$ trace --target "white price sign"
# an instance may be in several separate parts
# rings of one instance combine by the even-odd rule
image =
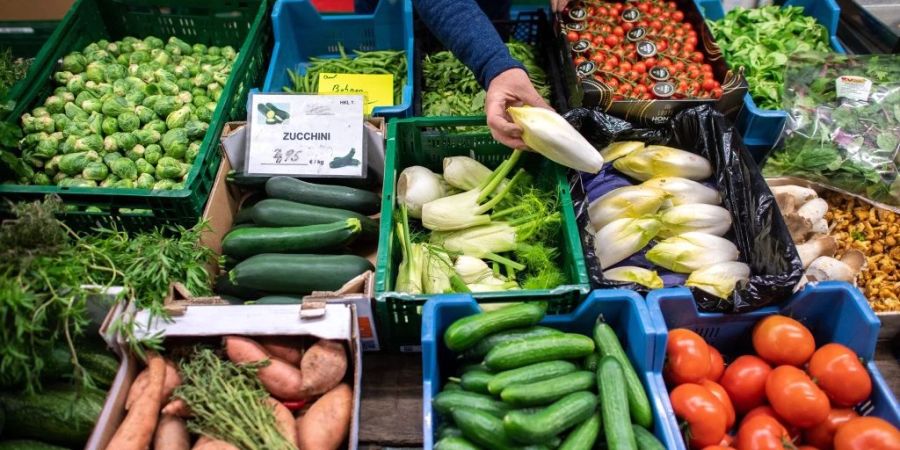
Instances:
[[[363,177],[366,173],[365,150],[363,146],[363,96],[356,95],[256,94],[252,94],[248,117],[250,139],[248,139],[245,172],[249,175],[283,175],[313,177]]]

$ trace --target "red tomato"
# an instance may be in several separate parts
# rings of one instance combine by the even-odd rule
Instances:
[[[662,10],[659,6],[652,6],[649,11],[649,15],[650,14],[654,16],[657,16],[661,14]]]
[[[661,40],[656,43],[658,52],[662,52],[666,50],[668,47],[668,42],[664,40]]]
[[[674,29],[673,25],[669,24],[668,24],[663,27],[663,33],[667,35],[670,34],[674,33]]]
[[[603,7],[600,7],[596,9],[596,16],[600,17],[605,16],[609,14],[609,10],[607,8]]]
[[[770,373],[766,383],[766,396],[773,409],[788,423],[803,428],[814,426],[826,419],[830,410],[830,403],[827,396],[809,377],[804,371],[792,366],[784,365],[776,368]]]
[[[719,444],[726,432],[726,415],[722,403],[706,388],[697,384],[688,383],[680,385],[671,391],[670,397],[675,415],[686,422],[687,426],[685,433],[689,434],[691,447],[702,447]]]
[[[758,415],[766,415],[772,417],[784,426],[792,440],[796,440],[800,435],[800,431],[797,427],[786,425],[786,421],[770,406],[765,405],[759,406],[749,411],[742,420],[743,423]]]
[[[590,33],[585,32],[581,34],[580,33],[579,39],[583,40],[592,41],[594,35]]]
[[[611,78],[606,81],[606,83],[607,85],[612,88],[617,88],[619,84],[619,83],[618,79],[614,78]]]
[[[815,447],[808,445],[803,445],[795,448],[798,450],[821,450],[816,447]]]
[[[602,65],[606,57],[602,54],[598,53],[596,54],[595,54],[591,57],[591,61],[598,65]]]
[[[872,388],[871,378],[855,352],[845,346],[835,343],[828,343],[814,352],[810,360],[808,370],[811,377],[815,379],[818,385],[837,406],[852,406],[865,400],[870,396]]]
[[[722,89],[718,87],[712,91],[712,97],[717,99],[721,97],[724,94],[723,89]]]
[[[693,52],[691,56],[691,60],[698,63],[703,61],[704,57],[702,53],[700,52]]]
[[[809,360],[815,350],[815,341],[810,331],[798,321],[782,315],[773,315],[767,317],[756,324],[752,333],[752,340],[754,349],[759,356],[774,366],[786,364],[800,367]]]
[[[619,39],[617,36],[613,35],[607,35],[605,39],[605,44],[610,47],[614,47],[615,46],[619,43]]]
[[[625,30],[620,26],[615,26],[612,31],[613,34],[619,37],[620,37],[624,36],[625,32]]]
[[[703,72],[712,73],[713,71],[712,66],[709,64],[704,64],[700,67]]]
[[[804,431],[804,441],[816,447],[820,450],[833,450],[834,436],[838,428],[843,424],[859,416],[856,412],[851,409],[832,409],[829,414],[826,420]]]
[[[739,428],[736,439],[737,449],[742,450],[779,450],[792,449],[791,441],[783,425],[773,418],[766,415],[761,415],[744,421]]]
[[[630,30],[634,27],[634,24],[630,22],[624,22],[626,23],[622,23],[621,25],[624,31],[626,32]]]
[[[663,25],[661,21],[657,20],[654,20],[650,22],[650,27],[655,30],[661,30],[663,27]]]
[[[640,74],[645,73],[646,73],[647,69],[647,68],[644,62],[637,62],[633,64],[632,69]]]
[[[702,83],[702,89],[706,91],[711,91],[716,87],[715,84],[715,80],[710,79],[706,78]]]
[[[764,403],[766,380],[772,369],[764,360],[752,355],[745,355],[739,357],[726,367],[719,381],[728,394],[733,403],[738,414],[742,414]]]
[[[683,12],[679,11],[674,11],[672,14],[672,20],[676,22],[680,22],[684,19],[684,15]]]
[[[641,3],[637,6],[640,12],[645,13],[649,12],[650,8],[650,4],[648,3]]]
[[[709,380],[702,380],[699,385],[707,388],[723,405],[726,415],[726,428],[731,429],[735,422],[735,411],[731,401],[723,387],[717,383]]]
[[[834,444],[835,450],[900,450],[900,431],[885,420],[874,417],[859,417],[851,420],[839,426],[835,435]]]
[[[669,381],[676,385],[684,383],[695,383],[704,379],[709,372],[710,361],[709,352],[709,347],[701,336],[690,330],[680,328],[669,331],[666,349],[667,360],[666,369]]]
[[[576,66],[586,61],[586,58],[582,57],[584,56],[579,56],[574,59],[574,65]]]
[[[667,4],[667,8],[671,10],[675,10],[677,8],[677,4],[673,1],[669,1]]]
[[[733,447],[717,445],[712,445],[714,446],[708,446],[703,448],[702,450],[735,450]]]
[[[632,69],[632,65],[630,62],[626,61],[622,61],[619,65],[619,69],[624,72],[628,72]]]
[[[578,41],[579,35],[577,32],[573,31],[569,31],[567,34],[567,40],[570,42],[574,42]]]

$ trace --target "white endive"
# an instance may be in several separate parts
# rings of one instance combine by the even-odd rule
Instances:
[[[608,163],[632,153],[637,150],[644,148],[645,144],[639,141],[618,141],[620,142],[615,142],[602,149],[600,153],[604,161]]]
[[[660,220],[653,217],[645,217],[641,218],[625,218],[614,220],[599,230],[595,235],[594,244],[595,252],[602,268],[607,268],[627,258],[640,250],[650,242],[657,234],[661,226]]]
[[[699,203],[717,205],[721,203],[718,191],[695,181],[679,177],[655,177],[643,182],[640,186],[659,188],[664,190],[671,195],[669,201],[672,205],[676,206],[684,204],[695,204]]]
[[[399,203],[406,206],[411,217],[417,218],[421,218],[422,207],[426,203],[448,195],[449,191],[449,187],[440,176],[434,173],[430,170],[421,166],[411,166],[403,170],[399,176],[397,182],[397,199]]]
[[[595,148],[561,116],[554,111],[544,108],[523,106],[521,107],[511,107],[507,110],[513,121],[523,129],[522,139],[528,147],[557,163],[581,171],[591,173],[598,173],[602,167],[603,159]]]
[[[703,267],[727,261],[736,261],[739,256],[739,249],[730,241],[721,237],[701,232],[689,232],[680,235],[668,238],[660,242],[647,252],[646,258],[654,264],[678,273],[690,273]]]
[[[685,283],[686,286],[692,286],[722,298],[728,298],[735,288],[738,283],[745,283],[749,280],[750,274],[750,270],[749,266],[741,262],[735,261],[728,261],[719,263],[704,267],[691,273]]]
[[[618,170],[633,178],[643,181],[656,177],[668,177],[672,176],[681,177],[693,180],[702,180],[708,178],[712,175],[712,168],[708,160],[696,154],[667,146],[651,145],[633,152],[613,162],[614,167]]]
[[[594,229],[598,230],[614,220],[622,218],[633,218],[656,213],[669,196],[666,191],[660,189],[640,186],[625,186],[613,190],[605,194],[590,204],[588,210],[590,219]]]
[[[704,204],[686,204],[668,208],[661,212],[659,216],[663,225],[659,235],[664,238],[693,231],[708,233],[718,236],[722,236],[730,230],[732,223],[732,218],[729,211],[719,206]]]
[[[660,289],[664,287],[663,281],[656,272],[645,268],[634,266],[624,266],[610,269],[603,272],[604,278],[615,281],[630,282],[636,283],[651,289]]]
[[[449,185],[461,190],[467,191],[478,187],[492,176],[492,171],[488,168],[476,160],[465,156],[454,156],[443,158],[443,175],[444,179]]]
[[[441,246],[450,252],[459,253],[480,258],[491,253],[499,253],[515,250],[517,246],[517,237],[516,228],[507,223],[498,221],[487,224],[454,231],[435,231],[430,234],[429,242]]]

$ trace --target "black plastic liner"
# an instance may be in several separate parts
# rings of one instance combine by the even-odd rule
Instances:
[[[615,141],[635,140],[653,144],[667,145],[698,154],[708,159],[713,168],[713,176],[704,183],[719,190],[723,205],[732,215],[733,228],[725,237],[734,242],[740,252],[740,260],[749,265],[751,272],[749,283],[736,289],[728,299],[722,299],[699,289],[690,288],[699,307],[709,312],[743,312],[780,302],[788,298],[803,274],[802,263],[772,194],[758,168],[733,127],[727,126],[724,115],[705,105],[680,111],[668,123],[652,128],[637,128],[629,122],[592,109],[575,108],[564,115],[598,150]],[[585,231],[590,222],[588,211],[589,202],[614,188],[637,183],[606,163],[598,176],[570,171],[570,181],[577,220],[591,283],[593,288],[623,288],[646,292],[647,288],[637,284],[605,280],[594,252],[594,237]],[[687,275],[670,272],[647,261],[643,255],[655,244],[652,240],[644,249],[621,263],[657,270],[667,287],[682,286]]]

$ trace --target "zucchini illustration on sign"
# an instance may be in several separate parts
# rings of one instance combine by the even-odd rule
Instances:
[[[339,168],[350,166],[356,166],[360,165],[360,161],[354,157],[356,150],[355,148],[351,148],[349,152],[345,156],[336,157],[329,163],[329,167],[334,169]]]
[[[258,111],[265,117],[265,124],[271,125],[280,124],[289,119],[290,115],[289,113],[277,107],[271,103],[262,104],[262,103],[257,106]]]

